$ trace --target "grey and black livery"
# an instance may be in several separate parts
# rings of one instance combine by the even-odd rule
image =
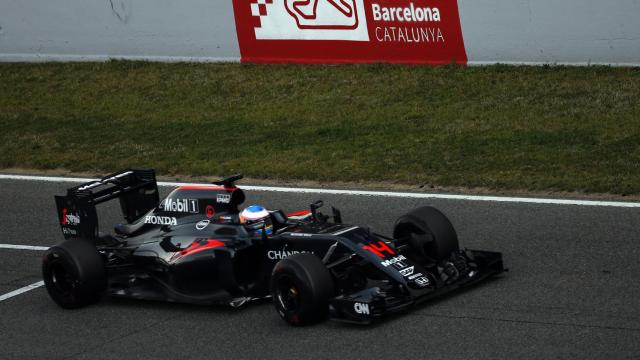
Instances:
[[[344,224],[339,211],[332,208],[332,216],[320,213],[321,201],[311,204],[309,209],[286,215],[282,210],[270,211],[273,234],[251,235],[239,221],[239,207],[245,199],[243,191],[235,185],[240,175],[230,177],[208,186],[179,186],[160,202],[154,170],[130,169],[69,189],[65,196],[55,196],[58,215],[65,241],[47,251],[43,259],[43,274],[47,290],[55,302],[66,308],[85,306],[97,301],[104,295],[199,304],[224,304],[237,307],[254,300],[270,297],[281,317],[293,325],[309,324],[328,318],[343,321],[367,324],[386,313],[403,310],[417,303],[475,283],[504,271],[502,255],[496,252],[459,249],[456,233],[445,215],[430,206],[414,209],[398,219],[391,237],[374,233],[367,227]],[[95,205],[118,198],[125,223],[115,225],[112,234],[101,234]]]

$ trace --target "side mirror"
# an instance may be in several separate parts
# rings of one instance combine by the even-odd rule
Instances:
[[[334,222],[335,223],[342,223],[342,221],[341,212],[337,209],[334,207],[332,207],[332,211]]]
[[[322,221],[323,219],[321,218],[323,218],[322,214],[321,214],[316,211],[324,205],[324,204],[322,200],[319,200],[311,204],[310,205],[310,209],[312,214],[312,218],[317,221]]]

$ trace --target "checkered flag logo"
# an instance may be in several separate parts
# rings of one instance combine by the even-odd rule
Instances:
[[[256,39],[342,40],[363,41],[368,41],[369,37],[364,12],[364,0],[251,0],[251,15],[259,19],[255,28]]]

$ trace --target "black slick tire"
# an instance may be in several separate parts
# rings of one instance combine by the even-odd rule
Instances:
[[[329,313],[329,300],[334,294],[334,285],[333,280],[327,268],[317,256],[309,253],[299,253],[291,256],[278,262],[273,270],[270,285],[273,302],[278,314],[291,325],[310,325],[321,321],[327,318]]]
[[[51,298],[62,308],[72,309],[81,307],[95,303],[101,298],[107,286],[107,276],[102,258],[94,245],[87,241],[80,239],[75,239],[66,241],[47,250],[43,258],[42,267],[42,273],[46,288]]]
[[[437,262],[441,261],[450,257],[453,252],[459,250],[459,245],[457,235],[453,226],[447,217],[440,211],[435,208],[428,206],[424,206],[415,209],[400,217],[395,223],[393,237],[396,239],[401,239],[408,242],[409,246],[415,251],[428,258]]]

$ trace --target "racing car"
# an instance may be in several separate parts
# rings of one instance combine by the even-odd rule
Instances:
[[[332,207],[330,216],[321,213],[322,201],[310,204],[309,208],[290,213],[251,206],[241,211],[240,206],[245,200],[244,192],[234,184],[243,176],[235,175],[209,185],[183,185],[176,188],[160,202],[155,173],[152,169],[129,169],[68,189],[64,196],[55,196],[57,215],[65,241],[46,250],[42,264],[43,279],[50,297],[63,308],[77,308],[95,303],[105,296],[155,300],[197,304],[221,304],[237,307],[255,300],[270,297],[279,316],[292,325],[312,324],[328,318],[347,322],[368,324],[387,313],[401,311],[415,304],[476,283],[504,271],[501,252],[460,249],[456,233],[451,223],[443,213],[433,207],[425,206],[414,209],[397,219],[392,236],[385,236],[372,231],[367,227],[343,223],[340,211]],[[115,199],[119,200],[123,221],[106,234],[99,231],[96,205]],[[244,212],[252,210],[262,217],[253,219]]]

